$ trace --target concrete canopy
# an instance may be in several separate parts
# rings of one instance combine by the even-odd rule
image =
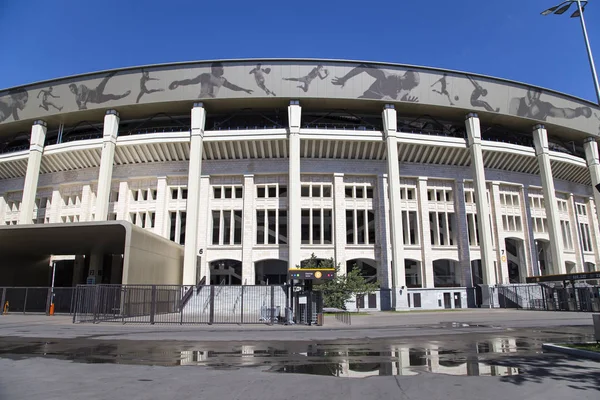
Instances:
[[[181,284],[182,275],[183,247],[162,237],[124,221],[108,221],[106,222],[86,222],[67,224],[49,224],[6,226],[0,228],[0,270],[17,267],[22,270],[43,263],[48,264],[51,255],[68,255],[100,253],[105,254],[123,254],[123,284]]]

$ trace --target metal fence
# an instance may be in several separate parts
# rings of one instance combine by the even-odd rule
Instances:
[[[73,310],[75,289],[74,287],[57,288],[43,287],[0,287],[0,303],[3,310],[5,305],[8,301],[8,313],[44,313],[48,314],[50,310],[50,304],[54,301],[54,312],[57,313],[71,314]]]
[[[292,323],[294,315],[290,308],[288,285],[257,286],[259,285],[224,286],[215,285],[205,286],[156,285],[79,285],[76,290],[73,322],[80,323],[110,322],[148,324],[259,324]],[[300,313],[299,318],[306,322],[310,321],[305,314]],[[313,309],[318,312],[318,301]]]
[[[573,311],[596,312],[600,312],[600,287],[577,287],[573,288],[557,287],[553,287],[546,285],[541,284],[537,285],[504,285],[497,288],[499,308],[514,308],[538,310],[559,311]]]

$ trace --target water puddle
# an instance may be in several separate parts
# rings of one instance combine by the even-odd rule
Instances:
[[[391,375],[416,375],[424,373],[470,376],[507,376],[521,373],[519,366],[511,362],[515,356],[541,356],[541,343],[552,340],[546,336],[536,337],[485,337],[478,335],[474,337],[422,341],[414,342],[415,339],[348,340],[323,342],[286,342],[202,343],[151,341],[105,341],[90,339],[40,340],[25,338],[4,338],[0,343],[0,357],[15,359],[38,357],[54,358],[82,363],[103,363],[160,366],[201,366],[216,369],[260,368],[265,371],[277,373],[294,373],[354,378]],[[564,335],[553,338],[563,342],[587,340],[585,335]]]

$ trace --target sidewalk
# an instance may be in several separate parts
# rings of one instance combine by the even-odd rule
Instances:
[[[47,338],[73,338],[77,337],[101,339],[152,340],[199,340],[212,341],[235,340],[324,340],[436,335],[467,333],[503,332],[510,329],[537,327],[547,329],[565,326],[586,326],[592,329],[592,316],[588,313],[555,312],[512,310],[493,310],[469,309],[464,311],[446,312],[379,312],[363,315],[353,315],[351,326],[340,323],[332,316],[326,316],[324,326],[284,325],[167,325],[142,325],[113,323],[85,324],[73,324],[70,316],[54,316],[11,314],[0,317],[0,336]]]

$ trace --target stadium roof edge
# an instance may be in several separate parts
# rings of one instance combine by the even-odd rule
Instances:
[[[0,89],[0,95],[12,90],[71,79],[77,78],[81,78],[109,72],[116,72],[127,71],[145,68],[177,66],[194,65],[192,64],[222,62],[226,63],[247,62],[318,62],[341,63],[363,63],[381,66],[423,69],[438,72],[443,72],[467,75],[475,77],[484,78],[506,83],[531,87],[562,96],[575,100],[581,101],[597,107],[599,105],[592,101],[566,93],[519,81],[482,74],[437,67],[424,66],[378,61],[353,60],[343,59],[298,58],[239,58],[235,59],[219,59],[187,61],[162,63],[132,66],[102,70],[71,75],[19,85],[7,88]]]

